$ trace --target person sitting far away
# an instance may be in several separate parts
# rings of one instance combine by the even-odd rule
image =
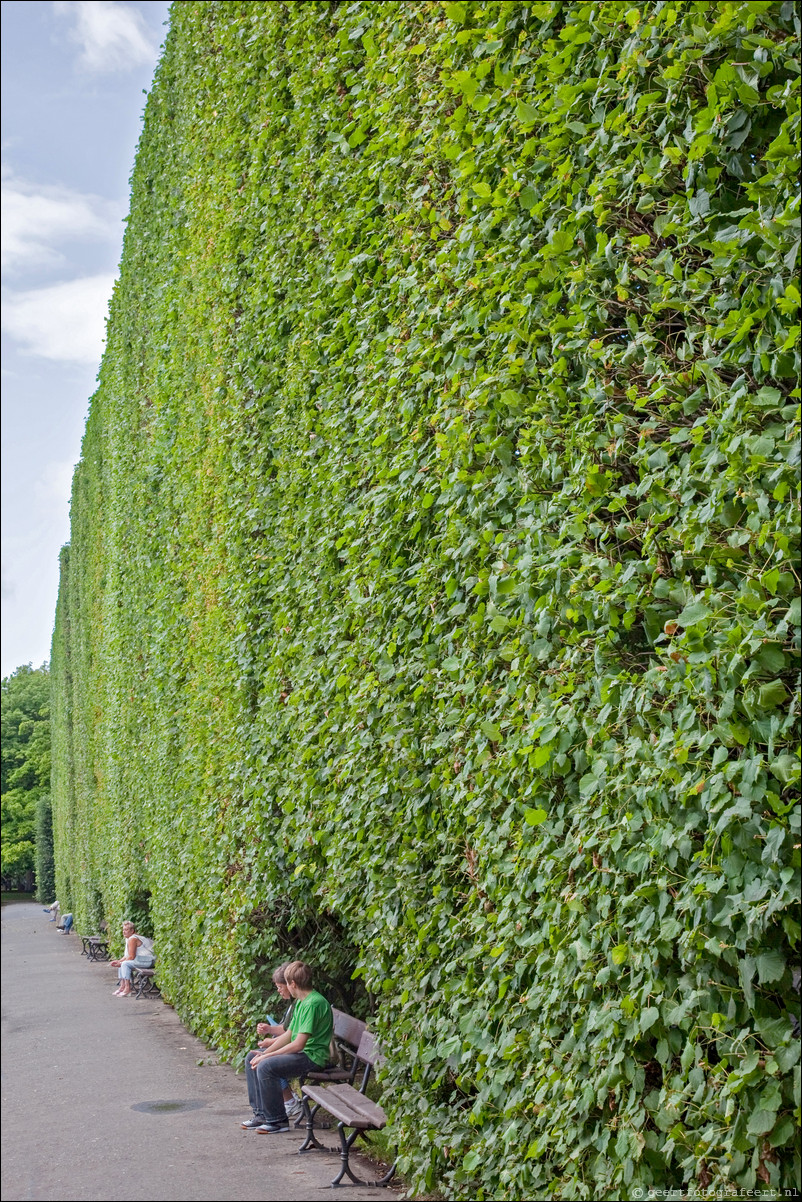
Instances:
[[[44,912],[51,914],[49,921],[58,923],[60,914],[60,905],[58,900],[56,899],[50,906],[45,908]]]
[[[134,923],[127,919],[122,925],[122,931],[125,942],[125,951],[122,959],[111,961],[111,965],[118,968],[119,985],[112,996],[127,997],[132,993],[132,974],[134,968],[152,968],[155,962],[155,958],[152,940],[136,933]]]
[[[256,1048],[249,1051],[245,1058],[245,1068],[249,1102],[253,1112],[252,1116],[240,1125],[247,1130],[257,1129],[266,1122],[261,1110],[256,1074],[250,1071],[251,1060],[263,1050],[271,1045],[273,1039],[288,1030],[292,1014],[296,1003],[292,998],[285,979],[285,970],[288,964],[283,964],[273,972],[272,979],[280,996],[286,1005],[281,1021],[277,1022],[268,1014],[266,1022],[257,1023],[256,1032],[261,1038]],[[282,1079],[282,1093],[288,1118],[297,1118],[303,1109],[301,1103],[291,1092],[288,1080]]]
[[[271,1040],[268,1046],[252,1057],[248,1071],[256,1075],[259,1103],[259,1113],[265,1121],[254,1129],[263,1134],[272,1134],[289,1131],[289,1126],[281,1082],[304,1076],[327,1065],[333,1028],[333,1017],[330,1004],[313,986],[312,970],[302,961],[293,961],[285,967],[284,974],[288,989],[296,1004],[291,1017],[289,1030]]]

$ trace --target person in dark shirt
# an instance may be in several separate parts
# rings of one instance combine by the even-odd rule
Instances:
[[[257,1024],[256,1031],[260,1039],[256,1048],[247,1052],[245,1059],[245,1067],[248,1096],[253,1115],[241,1123],[242,1129],[255,1130],[265,1124],[266,1117],[261,1110],[256,1073],[249,1071],[254,1057],[258,1056],[266,1048],[271,1046],[273,1039],[288,1030],[295,1003],[289,991],[284,975],[287,963],[278,967],[272,974],[272,980],[285,1006],[281,1020],[276,1022],[271,1015],[266,1015],[266,1021]],[[286,1079],[282,1079],[282,1090],[287,1118],[297,1118],[302,1111],[301,1102],[293,1094]]]
[[[264,1116],[264,1122],[254,1128],[261,1134],[273,1134],[290,1130],[282,1083],[327,1066],[333,1027],[333,1017],[330,1004],[313,986],[312,970],[302,961],[289,962],[284,971],[286,986],[295,1003],[288,1030],[283,1033],[263,1042],[263,1048],[252,1057],[246,1070],[255,1077],[259,1116]]]

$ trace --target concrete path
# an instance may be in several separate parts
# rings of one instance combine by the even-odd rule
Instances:
[[[269,1137],[241,1130],[238,1123],[249,1114],[244,1076],[219,1063],[161,1000],[115,999],[116,971],[107,964],[91,964],[82,955],[79,937],[57,933],[38,903],[17,903],[2,907],[2,1201],[140,1202],[144,1198],[174,1202],[309,1202],[321,1200],[340,1163],[337,1156],[314,1152],[300,1156],[301,1130]],[[354,1202],[398,1202],[400,1192],[360,1186],[342,1193]],[[375,1167],[359,1162],[368,1179],[378,1176]]]

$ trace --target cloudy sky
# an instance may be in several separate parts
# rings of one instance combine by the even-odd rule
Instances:
[[[59,2],[48,0],[2,0],[2,676],[29,662],[36,666],[49,659],[58,581],[58,550],[69,538],[69,491],[102,350],[107,305],[119,261],[131,172],[145,99],[166,31],[169,4],[160,0]]]

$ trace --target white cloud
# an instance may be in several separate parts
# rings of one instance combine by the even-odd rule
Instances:
[[[71,461],[48,462],[44,467],[39,477],[34,483],[33,492],[34,501],[40,504],[45,511],[52,509],[59,511],[66,511],[71,497],[72,482],[75,466]]]
[[[4,271],[64,263],[64,257],[53,244],[57,242],[95,240],[120,243],[122,234],[121,219],[123,215],[119,205],[92,194],[83,194],[62,186],[37,185],[15,177],[4,170],[0,198],[2,214],[1,258]]]
[[[115,276],[102,274],[31,290],[5,293],[2,303],[2,327],[17,341],[23,353],[49,359],[90,364],[99,364],[103,349],[108,304]]]
[[[70,17],[74,23],[68,37],[80,47],[79,67],[90,72],[105,72],[130,70],[140,65],[155,62],[158,48],[141,13],[127,4],[106,0],[56,0],[53,5],[56,15]]]

